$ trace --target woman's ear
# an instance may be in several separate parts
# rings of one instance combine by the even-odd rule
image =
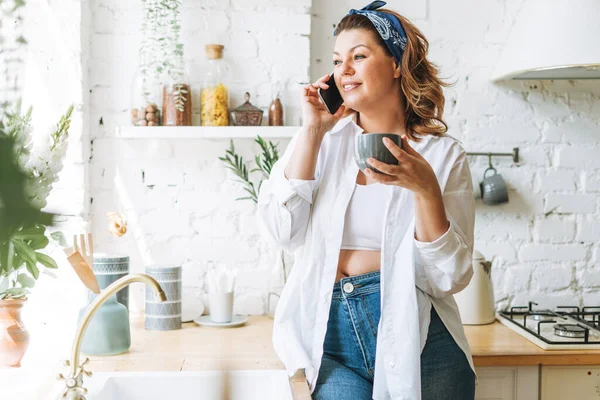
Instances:
[[[400,77],[401,75],[401,63],[396,63],[395,61],[394,76],[395,79]]]

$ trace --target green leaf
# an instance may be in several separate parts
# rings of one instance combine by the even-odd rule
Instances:
[[[19,274],[17,278],[18,282],[20,283],[22,287],[27,288],[32,288],[36,285],[35,284],[36,281],[32,278],[25,274]]]
[[[13,235],[13,238],[25,240],[28,240],[36,238],[44,234],[45,230],[45,227],[40,225],[40,226],[24,229],[21,230],[17,232]]]
[[[65,237],[63,233],[59,231],[57,231],[50,234],[51,238],[56,241],[63,247],[68,247],[68,245]]]
[[[15,251],[13,243],[9,239],[6,257],[6,266],[5,270],[8,274],[9,273],[13,270],[13,261],[15,257]]]
[[[16,298],[21,298],[27,295],[30,292],[25,288],[11,288],[6,291],[6,293],[9,297]]]
[[[26,267],[28,272],[29,271],[34,278],[35,279],[37,280],[39,276],[39,270],[35,264],[34,263],[26,262]]]
[[[44,269],[42,272],[42,274],[44,274],[56,279],[57,277],[57,275],[49,269]]]
[[[8,289],[9,285],[9,279],[5,277],[1,277],[3,278],[0,278],[0,294],[4,292]]]
[[[15,250],[27,263],[31,263],[35,265],[37,261],[35,253],[32,249],[21,240],[17,239],[10,240],[14,245]]]
[[[7,243],[1,243],[0,246],[0,276],[8,272],[7,261],[8,247]]]
[[[39,252],[35,252],[37,259],[37,261],[46,267],[46,268],[57,269],[58,267],[54,259],[47,255]]]
[[[30,249],[34,250],[38,250],[46,248],[49,243],[49,239],[44,235],[40,235],[42,236],[39,236],[35,239],[29,241],[28,246]]]

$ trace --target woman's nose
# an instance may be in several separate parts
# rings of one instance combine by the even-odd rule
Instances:
[[[346,62],[341,65],[341,75],[352,75],[354,74],[354,70],[351,64]]]

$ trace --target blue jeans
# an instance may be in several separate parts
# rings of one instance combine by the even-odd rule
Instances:
[[[380,317],[380,272],[374,272],[345,278],[334,285],[331,308],[324,345],[324,352],[317,382],[312,398],[316,400],[362,400],[372,399],[377,330]],[[427,342],[421,355],[422,400],[465,400],[474,399],[475,391],[475,376],[464,353],[455,342],[432,306]]]

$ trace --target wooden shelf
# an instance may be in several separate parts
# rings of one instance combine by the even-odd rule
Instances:
[[[164,139],[168,140],[173,139],[232,139],[241,138],[254,139],[259,135],[263,138],[267,139],[280,138],[292,138],[300,127],[294,126],[273,127],[269,126],[248,127],[244,126],[210,127],[199,126],[181,127],[143,127],[126,126],[117,128],[116,137],[124,139]]]

